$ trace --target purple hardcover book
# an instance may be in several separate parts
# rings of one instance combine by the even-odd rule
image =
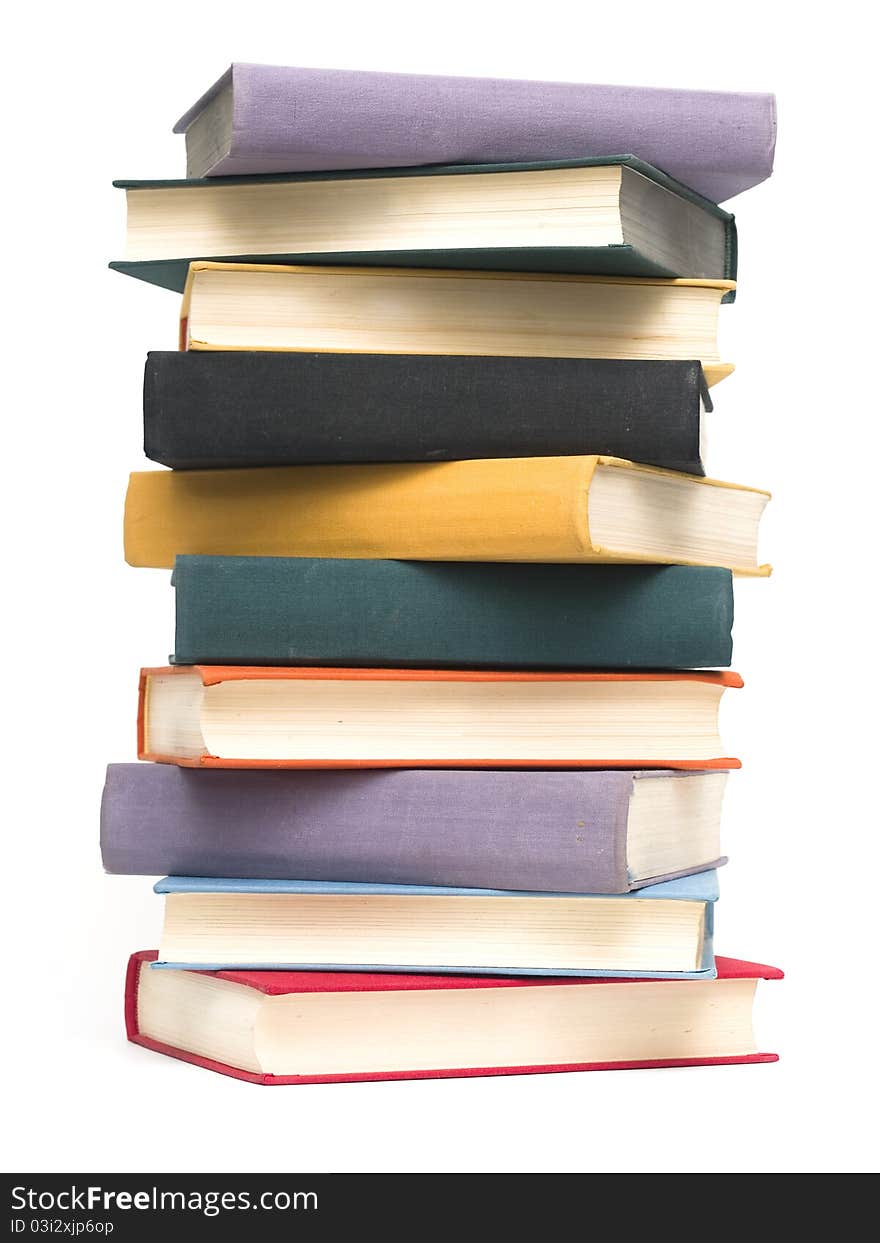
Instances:
[[[717,203],[766,179],[772,171],[776,129],[775,99],[771,94],[720,92],[317,69],[235,63],[174,126],[187,135],[188,177],[263,174],[316,170],[543,161],[630,154],[655,166]]]
[[[623,893],[657,881],[718,867],[720,811],[726,772],[388,770],[297,771],[189,770],[158,764],[110,764],[100,813],[104,868],[114,873],[422,885],[554,892]]]

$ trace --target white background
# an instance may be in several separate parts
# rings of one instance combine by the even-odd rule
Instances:
[[[876,239],[874,73],[862,5],[494,3],[212,4],[16,5],[7,15],[4,66],[4,471],[5,598],[3,659],[4,937],[6,1169],[46,1171],[833,1171],[877,1168],[870,1094],[876,1086],[876,926],[873,891],[877,871],[876,576]],[[175,348],[178,296],[105,270],[122,251],[124,203],[111,178],[183,176],[184,145],[171,123],[233,61],[778,92],[779,136],[775,177],[732,202],[740,228],[740,296],[722,311],[722,353],[739,368],[715,393],[710,473],[774,490],[761,541],[774,578],[738,584],[734,659],[748,686],[727,696],[723,733],[745,768],[730,780],[718,950],[784,966],[788,980],[762,986],[759,1044],[783,1055],[777,1066],[263,1089],[209,1074],[126,1044],[122,1027],[122,983],[128,951],[156,944],[161,912],[148,879],[103,876],[97,846],[97,813],[105,763],[134,759],[137,666],[164,662],[172,644],[172,595],[166,572],[128,569],[122,561],[121,520],[127,472],[148,466],[141,455],[140,381],[147,348]]]

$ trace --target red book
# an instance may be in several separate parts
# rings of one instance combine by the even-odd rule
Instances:
[[[145,1048],[259,1085],[430,1078],[773,1062],[777,1055],[758,1052],[752,1029],[752,1004],[757,980],[783,978],[778,968],[717,957],[717,980],[659,980],[249,971],[193,972],[152,968],[156,951],[133,953],[128,965],[125,1011],[128,1039]]]

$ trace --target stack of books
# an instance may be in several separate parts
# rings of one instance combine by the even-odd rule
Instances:
[[[127,183],[128,255],[113,267],[183,293],[179,351],[148,354],[144,388],[145,452],[165,468],[132,475],[125,508],[125,548],[130,565],[173,568],[177,629],[171,665],[141,671],[138,764],[110,764],[102,807],[102,854],[108,872],[159,876],[166,912],[159,950],[132,955],[125,997],[128,1038],[150,1049],[258,1083],[284,1083],[763,1061],[750,1026],[756,980],[778,978],[776,969],[713,954],[722,797],[731,768],[716,721],[722,694],[743,684],[731,666],[732,574],[766,575],[756,549],[766,492],[705,477],[702,446],[712,387],[731,371],[716,342],[720,306],[735,296],[736,235],[733,217],[714,204],[770,175],[775,129],[773,97],[234,66],[178,124],[187,134],[188,181]]]

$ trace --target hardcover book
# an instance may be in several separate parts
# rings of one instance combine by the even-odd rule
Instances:
[[[356,463],[603,454],[697,475],[704,474],[702,455],[704,414],[713,408],[700,364],[691,360],[654,361],[254,351],[170,352],[150,352],[144,372],[144,448],[147,458],[179,470],[326,463]]]
[[[125,988],[125,1022],[129,1040],[149,1050],[259,1085],[454,1077],[776,1062],[777,1055],[759,1052],[751,1022],[757,980],[783,978],[775,967],[717,957],[717,979],[692,981],[506,977],[354,973],[224,971],[213,973],[149,969],[156,951],[142,951],[130,957]]]
[[[472,460],[440,463],[283,467],[227,470],[138,472],[131,475],[125,506],[125,556],[130,565],[171,568],[178,554],[502,562],[636,562],[719,566],[750,575],[770,573],[757,559],[758,525],[769,495],[765,492],[596,456]]]
[[[700,360],[710,386],[731,373],[733,366],[721,360],[717,339],[718,311],[723,298],[736,288],[732,280],[673,280],[529,273],[370,267],[296,266],[200,262],[190,263],[181,312],[180,348],[199,350],[275,350],[495,356]]]
[[[620,895],[556,894],[391,885],[180,877],[167,877],[153,888],[165,897],[165,919],[156,968],[389,971],[600,976],[706,979],[716,976],[712,949],[713,905],[718,896],[716,873],[709,871]]]
[[[743,684],[734,673],[518,673],[423,670],[174,666],[141,671],[138,720],[138,758],[196,767],[261,768],[288,767],[667,768],[738,768],[738,761],[724,755],[716,719],[723,690]]]
[[[172,577],[176,598],[175,664],[355,666],[502,669],[688,669],[725,667],[731,663],[733,596],[731,572],[714,567],[565,565],[403,561],[342,558],[223,557],[178,555]]]
[[[271,178],[240,178],[180,181],[116,181],[127,192],[128,226],[125,260],[110,265],[117,270],[182,292],[189,262],[201,259],[291,263],[320,262],[671,277],[735,278],[736,234],[732,216],[633,156],[597,160],[302,174]]]
[[[776,133],[776,102],[771,94],[683,90],[271,66],[236,62],[175,124],[175,132],[186,134],[188,176],[289,172],[303,170],[580,158],[633,151],[715,202],[723,201],[768,178],[772,170]]]
[[[111,873],[365,882],[556,892],[621,893],[678,875],[720,867],[720,815],[726,772],[395,770],[365,771],[199,771],[158,764],[110,764],[101,806],[101,843],[104,868]]]

